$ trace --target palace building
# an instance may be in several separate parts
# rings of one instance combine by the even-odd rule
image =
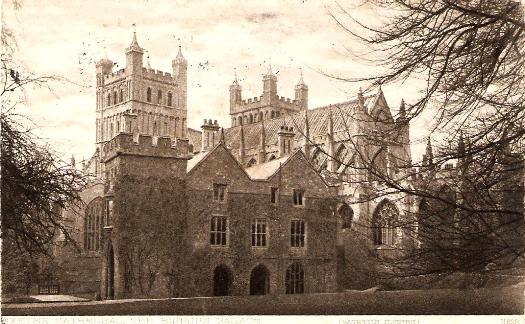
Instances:
[[[243,99],[241,86],[236,79],[230,87],[230,127],[221,127],[215,120],[205,119],[200,131],[188,128],[187,123],[188,66],[180,47],[172,63],[172,73],[153,70],[143,59],[144,52],[134,33],[131,45],[126,50],[126,68],[113,72],[113,62],[106,58],[97,62],[96,115],[96,151],[83,170],[91,176],[90,185],[82,192],[85,208],[64,211],[65,222],[72,228],[78,248],[67,245],[54,250],[60,269],[59,284],[63,293],[99,294],[104,299],[139,297],[197,296],[333,292],[347,288],[369,286],[366,279],[351,271],[357,260],[352,241],[353,229],[362,228],[378,254],[387,255],[411,241],[394,223],[408,216],[414,210],[412,198],[396,194],[372,195],[372,191],[385,189],[376,180],[384,176],[411,181],[409,127],[406,117],[404,101],[393,113],[382,91],[366,96],[359,92],[354,100],[315,108],[308,108],[308,88],[301,75],[295,89],[295,99],[278,96],[277,78],[270,69],[263,78],[263,91],[260,97]],[[368,171],[370,163],[374,165],[375,174]]]

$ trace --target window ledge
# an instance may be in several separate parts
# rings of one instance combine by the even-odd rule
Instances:
[[[391,245],[384,244],[380,245],[377,245],[373,248],[376,250],[393,250],[397,249],[395,245]]]

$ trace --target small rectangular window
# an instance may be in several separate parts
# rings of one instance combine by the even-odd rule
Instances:
[[[304,191],[305,190],[295,189],[293,191],[293,204],[297,206],[301,206],[303,205]]]
[[[227,218],[223,216],[215,216],[211,218],[210,231],[210,245],[218,245],[222,246],[227,245]]]
[[[214,201],[217,201],[222,202],[225,200],[226,186],[225,184],[214,184]]]
[[[291,223],[291,234],[290,238],[291,240],[290,242],[292,247],[304,247],[305,245],[305,224],[303,220],[292,220]]]
[[[162,100],[162,91],[160,90],[158,90],[157,103],[157,104],[161,104]]]
[[[278,188],[272,187],[271,190],[271,203],[276,204],[278,201]]]
[[[259,247],[263,247],[267,246],[267,224],[266,219],[262,218],[258,218],[254,220],[253,219],[251,231],[252,235],[252,246]]]
[[[172,106],[172,94],[170,91],[168,94],[167,100],[167,104],[168,106]]]

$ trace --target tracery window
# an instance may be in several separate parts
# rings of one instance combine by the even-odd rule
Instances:
[[[393,203],[387,200],[384,200],[379,204],[374,213],[372,225],[373,229],[373,240],[375,245],[394,245],[396,241],[397,222],[399,217],[399,213],[397,209]]]
[[[103,225],[104,204],[102,198],[98,197],[93,200],[87,205],[85,214],[84,223],[84,249],[88,251],[96,251],[100,250],[101,246],[102,229]]]

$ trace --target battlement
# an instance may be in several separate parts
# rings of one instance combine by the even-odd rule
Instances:
[[[188,139],[177,139],[175,144],[173,143],[170,137],[156,137],[148,135],[124,133],[119,133],[112,139],[105,144],[103,148],[103,160],[106,162],[120,155],[131,155],[164,158],[189,159],[188,150],[189,148]]]
[[[125,69],[119,69],[121,70],[104,75],[105,80],[104,83],[106,84],[110,84],[116,81],[119,81],[125,78],[126,77],[126,73]]]
[[[144,68],[143,66],[142,71],[142,75],[143,77],[155,80],[155,81],[172,83],[176,82],[176,80],[170,73],[161,71],[159,70]]]
[[[264,96],[260,96],[242,100],[240,103],[234,105],[233,113],[249,111],[249,110],[261,108],[267,106],[272,106],[276,108],[279,108],[291,110],[301,110],[301,105],[300,101],[294,99],[288,98],[281,96],[275,96],[272,100],[268,100]]]
[[[289,135],[295,135],[294,130],[294,128],[290,126],[281,126],[279,130],[278,134]]]

